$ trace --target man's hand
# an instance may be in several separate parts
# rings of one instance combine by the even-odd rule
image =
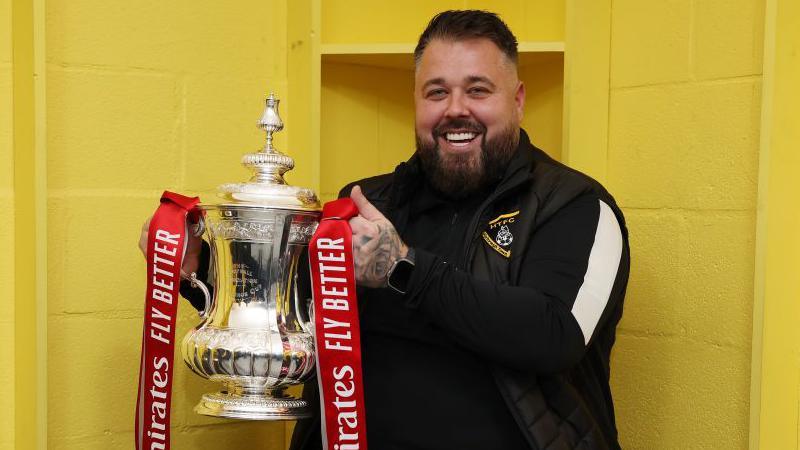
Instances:
[[[195,236],[190,231],[186,251],[181,270],[181,276],[184,278],[188,278],[189,274],[196,272],[199,266],[199,257],[202,246],[202,240],[199,236]],[[139,243],[139,247],[146,259],[147,255],[147,246],[149,229],[152,216],[146,220],[142,227]],[[189,230],[193,228],[190,223]]]
[[[351,192],[351,197],[359,210],[359,215],[348,220],[353,232],[352,240],[353,244],[355,272],[357,283],[369,287],[385,287],[387,283],[387,273],[394,262],[398,259],[406,256],[409,248],[403,243],[391,222],[372,205],[363,194],[359,186],[355,186]]]

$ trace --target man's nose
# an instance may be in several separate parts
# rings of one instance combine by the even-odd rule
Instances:
[[[449,97],[449,101],[447,109],[445,113],[447,117],[463,117],[469,115],[469,110],[466,103],[466,98],[460,93],[455,92]]]

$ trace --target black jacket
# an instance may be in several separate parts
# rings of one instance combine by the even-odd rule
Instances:
[[[521,358],[516,355],[504,357],[502,348],[486,349],[499,355],[492,371],[499,391],[532,449],[602,449],[619,447],[609,384],[609,358],[622,308],[629,270],[629,252],[627,232],[623,216],[610,194],[596,181],[555,161],[531,144],[525,132],[521,131],[520,145],[503,178],[472,219],[464,256],[470,277],[516,296],[513,286],[530,286],[529,277],[532,255],[525,251],[527,243],[540,227],[576,202],[596,199],[609,207],[618,223],[622,239],[618,268],[605,306],[590,336],[584,336],[575,319],[569,301],[530,289],[524,292],[539,308],[529,318],[526,329],[531,331],[522,344],[529,351]],[[343,189],[341,193],[348,193],[352,185],[359,184],[367,197],[401,231],[409,221],[409,203],[420,183],[422,175],[416,156],[407,162],[400,164],[394,173],[361,180]],[[503,248],[489,242],[484,232],[486,224],[510,211],[520,211],[515,217],[513,250],[503,255]],[[291,445],[292,450],[310,449],[319,444],[319,417],[298,423]],[[407,297],[410,306],[426,307],[423,293],[412,291]],[[304,397],[316,404],[316,387],[313,382],[306,385]],[[424,286],[418,279],[413,285]]]

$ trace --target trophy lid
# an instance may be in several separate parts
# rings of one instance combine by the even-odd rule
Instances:
[[[288,185],[282,176],[294,167],[294,160],[273,147],[273,134],[282,130],[284,126],[278,112],[279,99],[271,92],[266,100],[266,107],[257,125],[266,132],[266,143],[260,151],[243,155],[241,163],[255,173],[248,182],[223,184],[218,187],[219,195],[228,202],[239,205],[298,210],[320,210],[319,200],[313,190],[305,188]]]

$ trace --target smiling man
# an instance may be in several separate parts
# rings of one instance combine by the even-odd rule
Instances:
[[[609,380],[609,358],[622,308],[629,268],[629,246],[623,216],[610,194],[594,180],[557,162],[533,146],[521,127],[526,91],[517,74],[517,41],[497,15],[482,11],[446,11],[435,16],[420,37],[415,53],[416,153],[392,173],[358,181],[341,191],[355,200],[361,214],[351,220],[356,273],[359,290],[368,444],[374,449],[602,449],[619,447]],[[319,418],[299,422],[292,441],[293,450],[320,449]],[[316,399],[314,383],[306,385],[305,398]]]

